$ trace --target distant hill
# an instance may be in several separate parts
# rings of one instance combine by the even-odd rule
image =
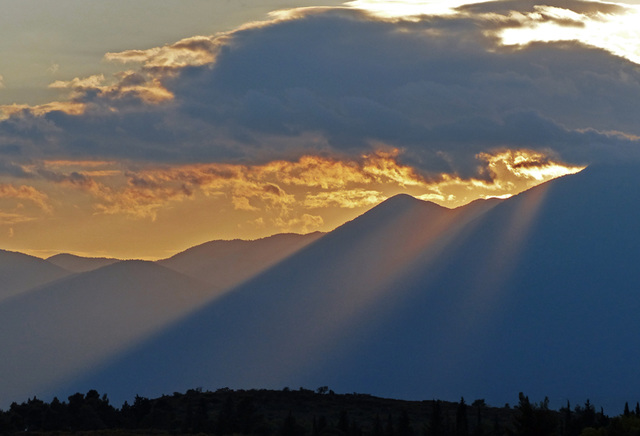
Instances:
[[[123,261],[100,269],[70,276],[16,296],[0,305],[0,349],[4,350],[0,365],[0,373],[8,375],[0,380],[0,401],[4,402],[41,393],[46,387],[73,378],[77,373],[100,365],[162,328],[215,297],[207,285],[151,262],[135,261]]]
[[[20,253],[2,250],[0,250],[0,301],[4,299],[20,293],[27,290],[72,274],[72,272],[43,260],[39,258]]]
[[[45,260],[17,253],[0,251],[0,299],[14,295],[13,300],[0,305],[0,348],[5,349],[7,358],[0,361],[0,372],[13,375],[0,380],[0,402],[27,395],[42,394],[50,385],[72,378],[76,374],[102,362],[199,307],[216,298],[231,287],[280,261],[320,237],[321,233],[306,235],[282,234],[255,241],[211,241],[160,262],[126,261],[104,258],[88,258],[67,254],[60,254]],[[211,282],[201,281],[198,276]]]
[[[280,234],[256,240],[217,240],[205,243],[191,248],[166,259],[158,261],[159,264],[216,286],[220,288],[228,288],[238,284],[281,261],[321,237],[324,233],[317,232],[309,234]]]
[[[56,265],[69,271],[75,272],[77,273],[91,271],[120,261],[119,259],[83,257],[66,253],[62,253],[50,257],[46,259],[49,263]]]
[[[176,392],[156,398],[135,397],[119,410],[113,407],[106,396],[94,390],[84,393],[75,393],[67,402],[63,399],[53,405],[35,401],[28,401],[4,414],[0,413],[0,431],[4,434],[18,434],[28,428],[30,433],[58,435],[62,429],[72,434],[79,431],[84,435],[116,434],[125,436],[146,434],[163,435],[199,434],[242,435],[390,435],[423,434],[428,429],[434,434],[449,436],[460,434],[483,435],[498,435],[513,427],[519,409],[507,407],[491,407],[481,400],[454,403],[436,400],[414,401],[381,398],[359,393],[338,394],[324,386],[314,391],[303,388],[276,390],[232,390],[224,388],[212,392],[193,388],[184,393]],[[544,416],[559,427],[562,414],[558,412],[547,410]],[[579,418],[574,413],[574,419],[579,425]]]

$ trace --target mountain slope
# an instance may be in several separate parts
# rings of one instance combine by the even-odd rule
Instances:
[[[221,289],[228,288],[238,284],[286,258],[321,237],[323,233],[318,232],[304,235],[294,234],[280,234],[261,239],[251,241],[243,240],[234,240],[228,241],[220,240],[208,242],[191,248],[166,259],[158,261],[159,264],[216,286]]]
[[[53,265],[42,259],[20,253],[0,250],[0,302],[4,299],[20,293],[27,290],[61,278],[70,275],[71,272],[57,266]]]
[[[366,334],[349,343],[349,349],[327,365],[312,369],[306,377],[357,390],[369,384],[391,395],[418,396],[425,391],[439,398],[483,397],[495,404],[515,401],[519,390],[539,399],[549,396],[555,406],[583,401],[587,398],[611,412],[621,410],[625,401],[637,401],[638,384],[635,364],[640,358],[638,343],[640,297],[637,286],[640,274],[635,266],[640,259],[640,234],[637,230],[637,218],[640,214],[640,174],[635,167],[602,167],[553,181],[504,202],[487,212],[457,237],[431,267],[437,274],[421,273],[397,287],[405,294],[404,302],[393,310],[378,312]]]
[[[496,202],[485,202],[466,209],[450,210],[406,196],[397,196],[331,233],[265,273],[248,282],[152,340],[102,372],[68,388],[80,390],[89,385],[109,387],[110,396],[116,400],[128,397],[131,390],[148,395],[176,390],[181,386],[222,386],[247,387],[280,386],[288,382],[307,381],[301,374],[324,361],[335,352],[335,344],[341,345],[343,339],[359,332],[353,329],[352,321],[364,317],[381,304],[386,307],[397,304],[394,295],[387,293],[397,279],[415,271],[412,262],[422,259],[422,263],[433,261],[452,238]],[[162,367],[152,364],[162,361]]]
[[[0,347],[3,351],[3,357],[0,361],[0,373],[10,376],[0,378],[0,400],[4,409],[7,401],[19,401],[35,395],[41,396],[46,387],[73,377],[78,373],[101,364],[161,328],[214,297],[205,284],[150,262],[124,261],[97,270],[72,276],[24,293],[0,304]]]

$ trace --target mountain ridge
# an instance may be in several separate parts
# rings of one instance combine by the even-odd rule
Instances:
[[[20,293],[39,286],[62,278],[72,274],[72,272],[39,258],[22,253],[0,249],[0,302],[5,299],[20,294]]]
[[[324,235],[321,231],[307,234],[282,233],[254,240],[216,240],[197,245],[167,258],[155,262],[161,265],[175,270],[216,286],[222,289],[230,288],[253,276],[288,257]]]
[[[634,214],[640,204],[638,172],[603,168],[555,180],[488,207],[445,209],[399,197],[336,229],[302,251],[160,333],[102,371],[90,374],[73,388],[96,386],[115,387],[119,385],[152,394],[198,383],[207,387],[274,388],[290,385],[328,385],[342,392],[365,391],[389,397],[421,398],[427,395],[445,399],[482,397],[497,405],[524,391],[537,398],[547,396],[557,405],[590,397],[595,403],[618,409],[634,394],[634,362],[640,358],[632,333],[640,328],[640,320],[633,316],[640,308],[640,299],[632,289],[639,276],[630,266],[640,255]],[[629,252],[629,258],[616,263],[619,243]],[[592,347],[607,351],[606,355],[588,353]],[[165,361],[163,368],[152,368],[154,361]],[[612,287],[599,289],[613,277]],[[607,240],[613,241],[597,250]]]
[[[51,256],[45,259],[47,262],[76,273],[85,272],[100,268],[121,261],[120,259],[101,257],[90,257],[80,256],[68,253],[60,253],[53,256]]]

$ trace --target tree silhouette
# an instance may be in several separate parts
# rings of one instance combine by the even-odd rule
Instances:
[[[398,420],[398,433],[397,431],[398,436],[410,436],[413,434],[413,430],[411,426],[410,420],[407,410],[403,409]]]
[[[516,415],[514,421],[515,435],[520,436],[549,436],[553,434],[557,426],[557,421],[554,415],[548,408],[548,397],[539,405],[531,403],[528,397],[521,392],[519,395],[519,403],[516,408]]]
[[[429,422],[425,433],[429,436],[445,436],[445,428],[441,402],[440,400],[433,401],[431,414],[429,418]]]
[[[476,423],[475,428],[473,434],[475,436],[483,436],[484,432],[482,424],[484,407],[485,409],[486,404],[484,399],[477,399],[471,404],[475,408],[476,414]]]
[[[288,415],[284,420],[281,428],[280,435],[283,436],[300,436],[304,434],[304,430],[302,427],[298,426],[296,421],[291,411],[289,411]]]
[[[456,409],[456,436],[468,436],[468,429],[467,410],[467,406],[463,397],[461,399]]]

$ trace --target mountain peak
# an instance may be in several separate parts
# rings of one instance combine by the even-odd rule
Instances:
[[[66,253],[61,253],[47,258],[47,262],[76,273],[85,272],[97,269],[120,261],[121,260],[110,258],[101,258],[83,257]]]

